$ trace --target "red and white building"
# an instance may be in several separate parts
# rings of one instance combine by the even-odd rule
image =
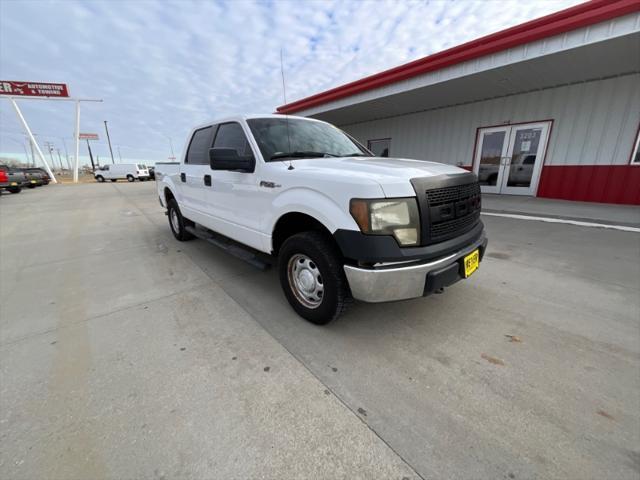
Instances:
[[[428,160],[456,164],[476,172],[486,192],[622,204],[640,204],[640,0],[593,0],[338,87],[279,107],[278,112],[319,118],[338,125],[380,155]]]

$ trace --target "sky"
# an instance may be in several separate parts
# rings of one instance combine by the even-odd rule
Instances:
[[[575,0],[344,1],[176,1],[116,0],[106,1],[0,0],[0,80],[67,83],[72,97],[104,99],[102,103],[81,104],[81,131],[98,133],[101,140],[91,145],[101,161],[109,156],[103,121],[107,120],[116,160],[166,161],[172,145],[178,157],[191,127],[227,115],[247,113],[272,113],[283,101],[280,55],[282,49],[288,102],[299,99],[579,3]],[[65,149],[73,156],[74,103],[24,100],[19,104],[41,147],[48,141],[65,156]],[[0,100],[0,157],[25,158],[25,135],[8,100]],[[81,146],[81,160],[87,155],[86,143]],[[57,164],[57,151],[52,152]]]

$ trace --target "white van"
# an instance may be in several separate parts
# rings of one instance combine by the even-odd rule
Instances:
[[[143,164],[108,164],[99,167],[94,173],[95,179],[99,182],[104,182],[106,179],[115,182],[119,179],[125,179],[132,183],[136,179],[142,181],[150,179],[148,168]]]

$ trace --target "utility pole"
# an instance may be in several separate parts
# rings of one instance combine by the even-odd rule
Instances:
[[[55,149],[57,150],[58,157],[62,170],[64,170],[64,169],[60,153],[60,149],[59,148]]]
[[[113,153],[108,130],[107,121],[105,120],[104,122],[106,134],[107,135],[108,143],[109,148],[112,161],[112,164],[115,164]]]
[[[118,144],[117,148],[119,157],[119,160],[122,164],[122,159],[120,151],[120,147]]]
[[[89,154],[93,172],[95,173],[95,166],[92,153],[90,146],[90,144],[88,138],[86,140]]]
[[[29,163],[29,157],[25,144],[21,141],[16,140],[16,139],[11,138],[9,139],[13,141],[16,143],[21,143],[19,144],[23,147],[25,154],[26,161],[25,163],[28,167]]]
[[[49,142],[45,142],[45,146],[48,150],[50,155],[52,168],[55,164],[54,163],[54,159],[52,154],[53,150],[53,145]]]
[[[66,160],[69,167],[71,170],[71,164],[69,158],[69,156],[66,144],[64,137],[61,137],[61,140],[62,138],[65,154]]]
[[[34,151],[33,141],[32,143],[30,139],[29,138],[29,143],[31,151],[31,155],[33,166],[34,168],[36,165]]]

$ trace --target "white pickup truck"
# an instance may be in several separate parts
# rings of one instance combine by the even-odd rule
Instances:
[[[156,178],[160,203],[167,211],[170,227],[177,240],[184,241],[198,236],[228,249],[259,265],[266,259],[277,261],[281,285],[288,301],[299,315],[315,324],[325,324],[339,316],[352,299],[370,302],[401,300],[429,295],[471,275],[478,267],[488,243],[480,217],[481,197],[478,181],[474,174],[453,166],[425,161],[376,157],[348,134],[325,122],[306,118],[278,115],[232,116],[197,127],[191,133],[180,162],[156,164]]]

